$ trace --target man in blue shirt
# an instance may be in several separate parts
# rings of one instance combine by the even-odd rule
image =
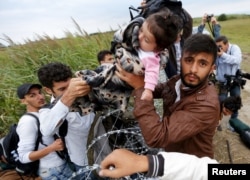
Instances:
[[[227,82],[231,80],[225,77],[225,73],[228,77],[232,76],[236,76],[236,73],[239,68],[240,70],[240,66],[242,59],[242,55],[240,47],[238,45],[229,43],[228,38],[225,36],[220,36],[215,39],[215,40],[218,47],[218,55],[216,61],[216,78],[220,85],[219,88],[219,96],[220,102],[224,101],[228,95],[233,96],[240,96],[241,90],[241,84],[234,80],[233,82]],[[238,112],[236,112],[231,115],[231,118],[237,118],[238,114]]]

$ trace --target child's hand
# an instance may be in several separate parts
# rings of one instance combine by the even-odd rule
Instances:
[[[141,99],[141,100],[145,100],[150,101],[153,99],[153,95],[151,90],[147,89],[145,89],[142,94]]]

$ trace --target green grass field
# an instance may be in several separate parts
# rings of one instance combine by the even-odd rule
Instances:
[[[110,48],[110,42],[113,36],[113,32],[102,33],[98,33],[91,35],[89,35],[76,24],[76,33],[73,34],[69,32],[65,33],[66,38],[62,39],[53,39],[47,36],[38,37],[39,40],[35,42],[28,40],[25,45],[17,45],[9,39],[6,39],[12,46],[0,49],[0,60],[2,67],[0,71],[0,136],[6,133],[10,124],[17,121],[21,114],[24,113],[24,107],[20,105],[16,95],[16,87],[25,82],[38,82],[36,74],[38,67],[49,62],[58,61],[65,63],[71,66],[73,71],[84,69],[94,69],[97,65],[96,55],[99,50]],[[250,55],[250,42],[248,38],[250,37],[250,17],[246,18],[244,17],[221,22],[222,28],[222,33],[230,38],[230,42],[238,44],[241,48],[244,54]],[[194,25],[198,25],[201,18],[194,19]],[[249,65],[244,69],[250,71]]]

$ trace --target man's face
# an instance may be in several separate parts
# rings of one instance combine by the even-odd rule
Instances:
[[[112,54],[106,54],[104,58],[105,59],[101,61],[100,60],[101,64],[106,63],[113,63],[114,62],[114,58]]]
[[[65,92],[69,85],[71,78],[67,79],[69,80],[57,82],[53,82],[53,88],[51,89],[45,87],[45,91],[49,94],[54,96],[56,98],[63,95],[64,91]]]
[[[228,109],[227,108],[223,106],[222,112],[224,116],[232,115],[234,113]]]
[[[199,85],[203,82],[207,80],[209,75],[212,73],[215,67],[215,65],[213,65],[213,55],[211,54],[203,53],[203,52],[195,54],[192,54],[188,52],[184,52],[182,57],[181,60],[181,78],[184,85],[188,87],[195,87]]]
[[[23,104],[25,104],[30,110],[34,111],[38,111],[41,107],[45,105],[45,97],[41,90],[41,89],[34,87],[29,90],[28,94],[25,95],[24,99],[21,100]]]
[[[217,42],[216,43],[217,47],[219,47],[221,51],[226,52],[227,52],[229,46],[228,42],[227,44],[222,43],[224,42],[223,41]]]

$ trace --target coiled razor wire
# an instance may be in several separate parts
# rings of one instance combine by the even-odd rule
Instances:
[[[112,135],[120,136],[121,134],[125,138],[125,142],[122,144],[112,144],[114,150],[115,149],[120,148],[124,148],[129,150],[138,154],[147,154],[150,150],[154,151],[157,149],[152,149],[147,146],[141,133],[140,127],[136,126],[134,127],[130,127],[122,129],[113,130],[114,127],[109,131],[93,139],[87,148],[86,154],[88,154],[88,152],[96,143],[102,139],[106,139],[108,141],[108,138]],[[82,180],[91,180],[90,175],[92,171],[96,171],[100,168],[100,164],[95,163],[91,166],[86,166],[73,173],[72,177],[68,180],[75,180],[73,179]],[[110,178],[110,180],[145,180],[154,179],[152,178],[146,178],[143,173],[136,173],[136,174],[129,176],[123,177],[118,179],[114,179]],[[98,120],[103,120],[112,115],[116,114],[117,119],[118,119],[120,111],[121,110],[113,110],[115,111],[108,112],[106,115],[100,116]],[[101,153],[103,149],[101,149],[99,154],[102,154]],[[104,141],[106,142],[104,143],[109,143],[109,142]],[[105,180],[109,179],[105,178]]]
[[[108,137],[111,135],[118,134],[124,133],[123,134],[127,136],[125,136],[127,140],[124,145],[118,145],[114,144],[114,147],[117,148],[125,148],[129,150],[134,152],[138,152],[138,154],[146,154],[148,151],[148,147],[144,145],[144,140],[139,129],[140,128],[129,128],[127,129],[123,129],[110,131],[104,134],[93,139],[89,146],[88,145],[87,151],[98,141],[103,138]],[[139,143],[143,146],[139,147],[135,147],[132,145],[138,144]],[[130,140],[134,140],[135,141],[130,141]]]

